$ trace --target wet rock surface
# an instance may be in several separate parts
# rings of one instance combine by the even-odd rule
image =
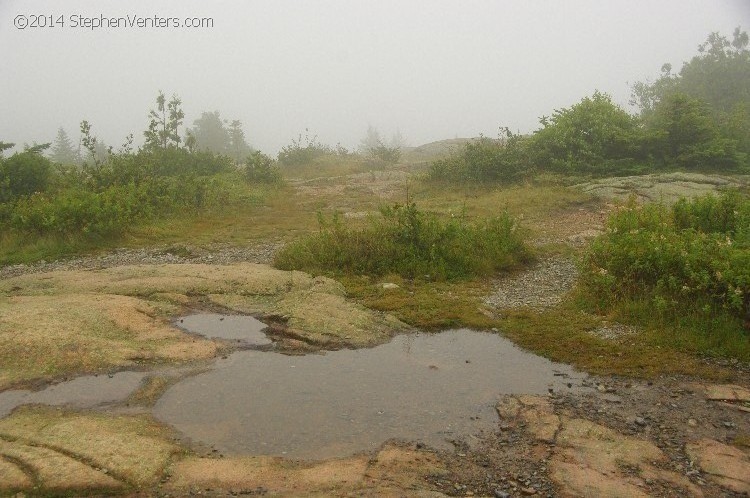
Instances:
[[[680,197],[696,197],[732,188],[741,188],[750,185],[750,176],[737,175],[730,177],[681,172],[621,177],[604,178],[573,186],[583,192],[604,198],[622,200],[626,200],[632,195],[641,201],[673,203]]]

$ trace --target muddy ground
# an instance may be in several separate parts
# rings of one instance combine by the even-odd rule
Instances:
[[[258,456],[228,456],[191,443],[152,418],[148,409],[175,378],[151,377],[126,402],[103,409],[75,410],[67,407],[21,406],[0,421],[0,495],[255,496],[745,496],[750,494],[750,375],[747,366],[727,361],[720,365],[735,372],[733,385],[717,385],[686,377],[666,376],[648,381],[616,377],[590,377],[585,393],[551,392],[544,396],[498,394],[496,430],[453,442],[453,449],[439,451],[412,441],[385,441],[378,451],[344,458],[313,462]],[[86,372],[110,373],[169,364],[200,369],[235,346],[183,334],[170,323],[171,318],[194,308],[252,314],[275,322],[274,335],[290,353],[372,345],[410,329],[394,318],[350,302],[339,283],[298,272],[280,272],[265,265],[276,244],[246,250],[188,251],[123,251],[119,254],[0,270],[0,341],[6,354],[0,374],[0,391],[21,386],[38,387]],[[544,259],[528,272],[499,280],[484,303],[500,311],[520,307],[548,310],[573,284],[577,272],[565,254]],[[538,244],[557,243],[579,248],[600,231],[609,200],[564,210],[537,230]],[[329,187],[324,180],[298,183],[298,189],[368,189],[385,196],[402,177],[359,174],[343,186]],[[613,341],[632,331],[618,323],[592,332]],[[691,183],[720,186],[722,182],[689,178]]]

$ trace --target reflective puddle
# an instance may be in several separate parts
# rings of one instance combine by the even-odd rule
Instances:
[[[251,316],[241,316],[204,313],[186,316],[176,321],[175,325],[188,332],[198,334],[208,338],[213,338],[240,341],[246,344],[258,346],[268,345],[273,342],[262,332],[268,325]]]
[[[125,371],[110,375],[104,374],[78,377],[72,380],[50,386],[43,390],[35,392],[26,390],[11,390],[0,393],[0,417],[6,416],[16,407],[25,404],[42,404],[54,406],[68,406],[74,408],[90,408],[122,401],[138,388],[143,380],[152,373]]]
[[[212,446],[223,453],[277,455],[299,458],[324,458],[342,456],[376,448],[389,438],[421,441],[435,447],[446,447],[451,440],[465,439],[482,431],[496,431],[497,417],[494,406],[499,395],[516,393],[545,394],[550,388],[557,391],[579,389],[585,376],[566,365],[557,364],[523,351],[499,335],[468,330],[455,330],[440,333],[397,336],[392,342],[371,349],[328,352],[323,355],[289,356],[271,352],[239,351],[217,362],[212,370],[181,381],[166,391],[154,407],[156,417],[173,426],[192,440]]]

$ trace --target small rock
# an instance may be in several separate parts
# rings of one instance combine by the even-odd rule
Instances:
[[[602,384],[598,384],[597,387],[597,391],[602,392],[600,393],[605,393],[606,391],[606,386],[605,386]]]
[[[689,420],[688,418],[687,424],[692,427],[696,427],[698,424],[698,423],[695,419],[691,418]]]
[[[538,492],[537,491],[535,488],[531,487],[526,487],[528,488],[521,488],[521,490],[520,490],[522,494],[528,496],[534,495]]]
[[[511,495],[503,490],[497,489],[494,492],[494,494],[495,498],[510,498]]]
[[[398,284],[387,282],[389,283],[384,283],[382,284],[382,288],[386,290],[391,290],[400,288]]]
[[[634,421],[635,423],[636,424],[640,426],[646,426],[647,424],[646,420],[644,418],[640,417],[636,417]]]

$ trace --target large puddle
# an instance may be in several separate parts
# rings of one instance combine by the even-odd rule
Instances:
[[[455,330],[441,333],[397,336],[392,342],[370,349],[329,352],[323,355],[289,356],[271,352],[239,351],[217,362],[212,370],[181,381],[169,389],[155,405],[155,415],[194,441],[209,445],[226,454],[246,453],[316,459],[348,455],[377,447],[390,437],[420,441],[436,447],[445,447],[452,440],[470,440],[473,434],[497,429],[497,417],[494,406],[499,395],[517,393],[543,394],[550,390],[563,391],[580,388],[584,375],[565,365],[557,364],[523,351],[498,335],[467,330]]]
[[[122,402],[152,374],[183,378],[166,391],[153,408],[155,416],[182,432],[189,439],[228,454],[280,455],[294,458],[315,459],[343,456],[374,449],[390,438],[420,441],[441,449],[455,440],[469,441],[482,431],[497,431],[497,417],[494,407],[499,395],[519,393],[540,394],[581,388],[585,374],[525,352],[498,335],[462,329],[434,334],[403,335],[373,349],[347,350],[301,356],[291,356],[256,349],[238,351],[216,362],[209,370],[187,378],[188,370],[171,367],[149,372],[125,371],[109,375],[83,376],[36,392],[17,390],[0,392],[0,417],[6,416],[19,405],[34,403],[82,408],[108,407]],[[192,332],[238,341],[245,345],[262,347],[270,342],[262,332],[263,323],[251,318],[204,314],[183,318],[179,325]]]

